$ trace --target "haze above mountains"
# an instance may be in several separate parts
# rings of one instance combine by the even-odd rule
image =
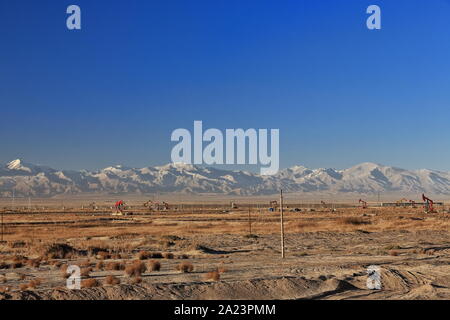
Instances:
[[[372,194],[389,192],[411,194],[411,193],[450,194],[450,173],[425,169],[417,170],[408,170],[371,163],[363,163],[344,170],[326,169],[311,169],[301,166],[296,166],[279,171],[276,175],[267,176],[241,171],[231,171],[214,168],[183,164],[169,164],[162,166],[139,168],[132,168],[121,166],[108,167],[97,171],[76,171],[56,170],[49,167],[31,164],[18,159],[0,167],[0,197],[8,197],[12,195],[13,189],[17,197],[49,197],[57,195],[70,195],[86,193],[117,194],[179,193],[196,194],[200,193],[251,196],[275,194],[281,189],[288,193],[316,193],[324,192],[335,195],[353,193]]]

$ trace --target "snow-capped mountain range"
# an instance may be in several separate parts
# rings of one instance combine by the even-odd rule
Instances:
[[[14,189],[16,196],[46,197],[65,194],[96,193],[113,194],[124,193],[143,194],[159,192],[208,193],[235,195],[253,195],[276,194],[281,187],[285,192],[304,192],[351,193],[374,194],[380,192],[423,193],[450,195],[450,172],[443,172],[424,169],[411,171],[372,163],[363,163],[344,170],[326,169],[311,169],[301,166],[297,166],[279,171],[276,175],[267,176],[241,171],[230,171],[214,168],[183,164],[170,164],[162,166],[139,168],[132,168],[121,166],[115,166],[96,171],[75,171],[57,170],[44,166],[30,164],[17,159],[0,167],[0,197],[10,197]]]

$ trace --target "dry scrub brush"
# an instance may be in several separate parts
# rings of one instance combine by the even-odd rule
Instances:
[[[141,260],[146,260],[152,258],[163,258],[163,255],[159,252],[154,252],[142,251],[138,253],[138,259]]]
[[[161,263],[160,262],[155,260],[150,260],[152,261],[149,261],[148,265],[148,269],[151,271],[160,271],[161,267]]]
[[[179,264],[178,264],[176,268],[179,271],[185,273],[192,272],[194,269],[193,265],[189,262],[183,262]]]
[[[107,262],[105,269],[110,271],[114,271],[125,270],[125,264],[122,262],[109,262],[108,264]]]
[[[121,283],[120,279],[112,275],[108,275],[105,279],[105,284],[110,285],[117,285]]]
[[[220,273],[216,270],[214,271],[209,272],[204,275],[205,280],[219,281],[220,279]]]
[[[101,286],[100,282],[98,280],[91,278],[89,278],[81,281],[81,287],[84,288],[90,288],[97,287]]]
[[[146,264],[138,260],[136,260],[130,265],[126,266],[125,271],[126,274],[130,277],[138,277],[142,275],[147,269]]]

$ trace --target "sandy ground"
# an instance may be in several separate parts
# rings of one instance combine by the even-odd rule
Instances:
[[[423,214],[420,209],[369,209],[342,209],[337,212],[322,211],[308,212],[285,212],[285,259],[281,259],[279,213],[252,211],[249,216],[248,211],[183,213],[177,212],[157,213],[115,217],[105,213],[79,214],[75,213],[57,214],[5,214],[5,241],[1,244],[0,298],[5,299],[450,299],[450,213]],[[130,277],[122,270],[108,270],[107,265],[114,261],[130,266],[139,256],[140,252],[165,253],[167,258],[152,258],[139,261],[149,266],[151,259],[162,264],[159,271],[145,271],[138,277]],[[76,265],[93,268],[83,279],[97,279],[97,287],[69,290],[65,286],[64,265]],[[49,245],[66,243],[75,251],[68,257],[53,257],[48,255]],[[367,289],[368,269],[372,265],[379,267],[382,289]],[[184,262],[192,263],[193,271],[185,273],[177,270],[177,266]],[[108,274],[117,277],[121,283],[114,285],[105,284]],[[205,274],[218,270],[219,279],[206,279]],[[101,257],[95,252],[100,250],[114,256]],[[33,265],[32,259],[40,259],[39,266]],[[12,265],[19,260],[23,265]],[[29,285],[32,280],[39,280],[33,285]]]

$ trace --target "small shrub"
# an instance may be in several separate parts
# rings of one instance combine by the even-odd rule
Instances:
[[[99,261],[96,265],[96,270],[100,271],[104,269],[105,266],[103,261]]]
[[[179,259],[189,259],[189,256],[185,254],[181,254],[183,255],[179,255],[178,258]]]
[[[111,262],[107,264],[106,265],[106,270],[114,271],[125,270],[125,264],[122,262]]]
[[[111,257],[110,253],[106,251],[101,251],[97,253],[97,258],[100,259],[104,260],[106,259],[110,259]]]
[[[0,293],[4,293],[9,292],[10,288],[8,287],[0,287]]]
[[[214,271],[206,273],[204,277],[206,281],[207,280],[218,281],[220,280],[220,273],[217,271]]]
[[[82,282],[81,283],[81,287],[84,288],[90,288],[97,287],[101,286],[101,285],[98,280],[91,278],[80,281]]]
[[[80,253],[75,249],[74,248],[67,244],[61,243],[55,243],[48,246],[47,246],[43,249],[42,256],[44,256],[50,259],[63,259],[70,258],[75,255]]]
[[[81,267],[90,267],[91,265],[91,261],[88,259],[84,260],[78,265]]]
[[[195,269],[194,268],[192,264],[188,262],[183,262],[176,266],[178,271],[186,273],[191,272]]]
[[[163,255],[159,252],[152,252],[150,256],[150,258],[157,259],[163,258]]]
[[[217,268],[217,270],[219,273],[223,273],[228,272],[228,269],[224,267],[221,267]]]
[[[163,258],[168,259],[174,259],[174,257],[173,253],[164,253],[162,254]]]
[[[136,277],[132,279],[131,282],[133,284],[138,284],[142,282],[142,278],[140,277]]]
[[[23,267],[23,265],[24,265],[22,261],[13,261],[10,265],[10,267],[14,269]]]
[[[92,268],[88,267],[89,268],[82,268],[81,270],[81,274],[80,272],[81,277],[89,277],[90,273],[92,272]]]
[[[33,289],[34,289],[41,285],[41,280],[37,279],[33,280],[31,280],[28,285],[28,288]]]
[[[370,221],[367,221],[361,218],[357,217],[345,217],[347,218],[342,218],[338,221],[342,224],[353,225],[361,225],[370,224]]]
[[[138,260],[132,264],[130,265],[125,268],[125,272],[128,276],[133,277],[138,277],[142,275],[147,269],[145,264],[142,262]]]
[[[160,262],[155,260],[151,260],[150,262],[149,260],[148,266],[150,271],[160,271],[161,267],[161,266]]]
[[[388,252],[390,256],[398,256],[399,255],[399,251],[395,250],[391,250]]]
[[[105,284],[110,285],[117,285],[121,283],[120,279],[114,276],[110,275],[108,275],[105,279]]]
[[[27,265],[34,268],[39,268],[41,263],[41,259],[39,258],[37,259],[31,259],[27,261]]]

